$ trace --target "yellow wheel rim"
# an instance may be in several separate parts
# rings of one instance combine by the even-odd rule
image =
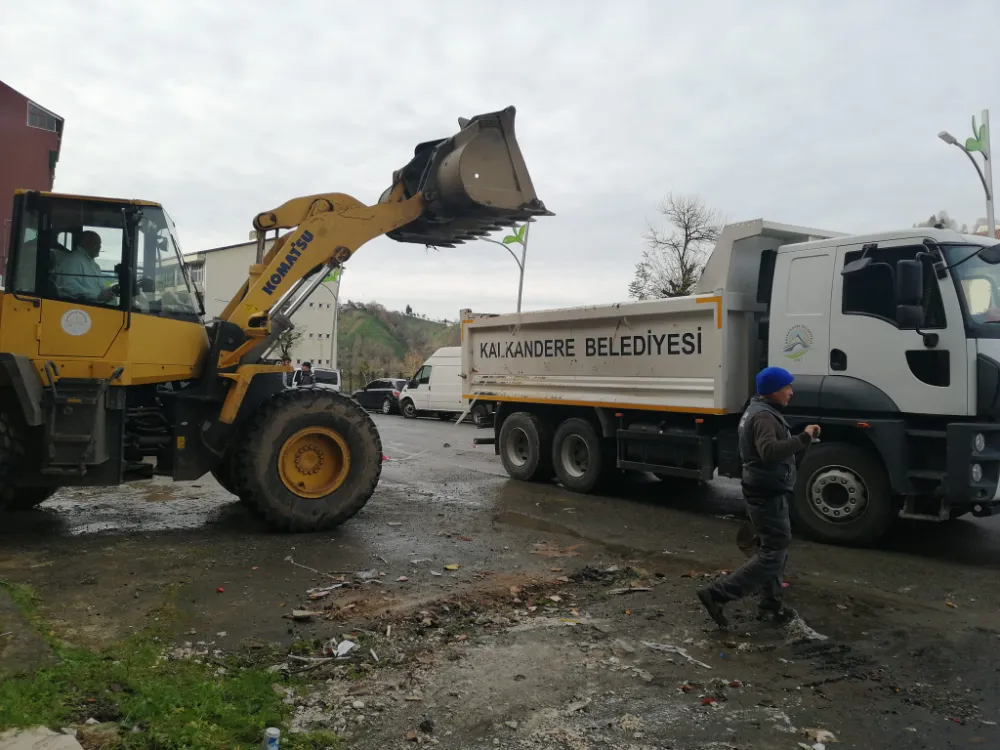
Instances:
[[[278,462],[279,475],[286,489],[303,498],[319,498],[330,494],[342,485],[350,471],[350,449],[343,437],[336,431],[321,426],[311,426],[298,431],[285,441],[279,453]]]

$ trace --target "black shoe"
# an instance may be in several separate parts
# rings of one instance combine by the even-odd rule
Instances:
[[[712,619],[720,629],[728,629],[728,621],[723,611],[723,604],[716,599],[710,588],[704,588],[697,591],[698,597]]]

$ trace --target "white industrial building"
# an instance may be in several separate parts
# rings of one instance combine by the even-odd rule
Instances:
[[[185,261],[192,281],[203,296],[206,321],[217,317],[247,279],[249,268],[256,260],[256,241],[214,248],[185,255]],[[336,346],[337,298],[339,292],[339,281],[321,283],[306,303],[293,316],[294,327],[303,333],[292,352],[293,363],[300,364],[304,361],[310,361],[314,367],[336,368],[337,351]],[[264,249],[269,250],[274,241],[269,238]]]

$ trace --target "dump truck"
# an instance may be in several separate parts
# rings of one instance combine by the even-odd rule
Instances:
[[[627,471],[647,472],[669,482],[741,476],[737,423],[754,390],[754,374],[767,365],[783,366],[794,375],[794,396],[786,414],[793,431],[813,422],[822,426],[822,439],[801,456],[791,513],[796,529],[821,541],[844,544],[872,544],[900,517],[942,522],[967,514],[990,516],[1000,502],[1000,250],[995,240],[937,228],[918,228],[856,236],[759,220],[725,225],[692,296],[501,315],[461,312],[464,395],[470,407],[484,401],[495,405],[493,436],[476,442],[493,443],[509,476],[526,482],[556,479],[567,489],[591,493]]]
[[[186,273],[173,222],[156,202],[23,191],[15,193],[6,287],[0,297],[0,507],[19,509],[37,505],[62,486],[109,486],[159,475],[185,482],[209,473],[277,529],[297,532],[333,528],[354,515],[370,498],[381,476],[382,451],[379,433],[366,411],[346,395],[327,388],[283,389],[281,376],[290,369],[263,359],[316,287],[369,240],[384,234],[400,242],[450,248],[507,226],[551,214],[536,196],[514,133],[514,107],[461,120],[457,134],[417,144],[411,160],[393,174],[390,186],[372,206],[341,192],[298,197],[253,218],[259,246],[246,280],[216,321],[205,324],[203,307]],[[269,233],[276,239],[265,253]]]

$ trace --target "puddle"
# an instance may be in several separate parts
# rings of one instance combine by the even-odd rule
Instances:
[[[626,556],[631,555],[646,555],[653,554],[655,550],[649,550],[584,534],[577,530],[559,523],[509,510],[493,515],[493,521],[501,524],[569,537],[582,540],[603,548],[615,554]]]

